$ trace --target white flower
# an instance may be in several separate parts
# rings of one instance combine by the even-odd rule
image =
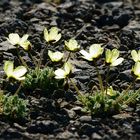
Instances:
[[[132,67],[132,72],[133,72],[136,77],[137,75],[137,79],[140,80],[140,62],[136,62],[133,68]]]
[[[50,42],[55,43],[61,39],[61,33],[57,33],[59,32],[59,29],[56,27],[52,27],[49,31],[49,33],[46,27],[44,30],[44,39],[48,42]]]
[[[140,61],[140,49],[137,53],[136,50],[132,50],[131,53],[132,58],[135,62]]]
[[[108,87],[110,88],[107,88],[107,95],[111,96],[115,96],[116,95],[116,91],[114,90],[112,86]]]
[[[74,39],[70,39],[69,41],[65,41],[65,46],[66,50],[73,52],[75,52],[79,50],[80,49],[80,45],[78,45],[78,42]]]
[[[23,35],[23,36],[21,39],[20,36],[16,33],[10,33],[7,39],[12,45],[17,45],[21,46],[24,50],[28,51],[30,48],[30,42],[27,40],[29,36],[28,34]]]
[[[67,63],[64,64],[64,69],[59,69],[55,70],[55,78],[58,79],[63,79],[67,77],[70,73],[72,69],[72,68],[71,64],[67,62]]]
[[[124,59],[125,58],[120,57],[121,58],[117,58],[119,57],[119,52],[117,49],[113,49],[112,51],[108,49],[107,49],[105,53],[105,59],[106,63],[110,63],[110,66],[116,66],[122,63]]]
[[[103,47],[102,49],[101,44],[95,44],[91,45],[89,49],[89,53],[84,50],[81,50],[80,52],[83,56],[82,57],[87,60],[89,61],[93,61],[93,59],[98,58],[103,52]]]
[[[12,61],[6,61],[4,64],[4,70],[8,78],[13,78],[20,81],[25,79],[25,77],[24,76],[27,71],[27,69],[23,66],[18,66],[18,67],[14,69],[14,65]]]
[[[59,62],[61,59],[62,61],[62,59],[64,55],[64,54],[58,51],[54,52],[53,52],[49,50],[48,52],[48,56],[49,56],[52,62]]]

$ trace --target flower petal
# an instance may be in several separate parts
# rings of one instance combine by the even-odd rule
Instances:
[[[119,56],[119,51],[117,49],[113,49],[112,51],[111,62],[113,63]]]
[[[21,43],[26,42],[29,36],[30,35],[27,34],[23,35],[23,36],[20,40]]]
[[[131,53],[132,58],[136,63],[139,59],[138,53],[139,55],[140,53],[139,51],[137,54],[136,50],[132,50]]]
[[[57,42],[61,37],[61,34],[58,34],[59,30],[57,27],[53,27],[50,29],[49,36],[49,41],[53,41]]]
[[[11,35],[10,33],[8,37],[10,37],[6,39],[13,45],[17,45],[20,41],[20,38],[18,34],[16,33],[11,33]]]
[[[49,50],[48,51],[48,55],[50,58],[52,62],[56,62],[60,61],[63,57],[64,54],[58,51],[54,52],[53,52]]]
[[[15,70],[14,68],[13,75],[13,77],[18,80],[22,79],[26,79],[21,76],[24,76],[27,71],[26,67],[22,66],[18,66]]]
[[[11,77],[13,73],[14,65],[12,61],[6,61],[4,64],[4,71],[6,74],[9,79]]]
[[[28,41],[24,41],[26,42],[20,42],[20,44],[19,44],[24,50],[28,51],[30,48],[30,42]]]
[[[138,61],[140,61],[140,50],[138,50]]]
[[[112,63],[111,64],[110,66],[116,66],[120,64],[121,64],[124,59],[125,58],[121,58],[121,57],[117,59]]]
[[[101,44],[94,44],[90,46],[89,51],[90,55],[94,58],[96,58],[103,53],[103,47],[102,49]]]
[[[64,69],[67,75],[69,74],[72,69],[72,68],[71,64],[67,62],[66,64],[65,62]]]
[[[107,95],[111,96],[115,96],[116,95],[116,91],[112,89],[114,88],[111,86],[108,88],[107,89]]]
[[[72,52],[79,50],[80,46],[79,44],[78,46],[78,43],[75,39],[71,38],[68,42],[66,40],[65,43],[66,50],[70,51],[74,51]]]
[[[112,63],[110,62],[112,55],[112,53],[110,49],[107,49],[105,53],[105,59],[106,63]]]
[[[44,31],[44,38],[48,43],[49,41],[49,34],[47,28],[45,28]]]
[[[55,72],[55,78],[58,79],[64,79],[66,76],[66,72],[65,71],[61,69],[56,69],[58,70],[55,70],[54,74]]]
[[[14,78],[17,80],[21,81],[25,80],[25,76],[21,77],[14,77],[13,75],[13,79]]]
[[[55,38],[55,42],[54,43],[59,41],[61,38],[61,33],[59,33]]]
[[[53,56],[53,52],[50,50],[48,50],[48,55],[50,58],[50,60]]]
[[[91,55],[87,52],[85,50],[81,50],[80,52],[83,56],[81,57],[89,61],[93,61],[93,59]]]
[[[136,76],[140,77],[140,62],[136,62],[132,70]]]

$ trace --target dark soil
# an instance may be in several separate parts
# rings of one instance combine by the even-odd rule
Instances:
[[[16,32],[22,36],[23,34],[27,33],[30,35],[29,39],[33,45],[34,56],[46,46],[43,36],[43,31],[44,27],[49,27],[56,26],[61,29],[61,32],[63,36],[60,42],[56,44],[54,48],[50,48],[53,46],[48,46],[48,49],[62,51],[64,46],[63,41],[75,36],[83,49],[85,49],[93,43],[104,43],[106,48],[117,48],[121,51],[121,55],[126,59],[123,64],[111,70],[109,82],[116,89],[120,91],[127,88],[132,80],[132,77],[130,72],[133,62],[130,57],[130,51],[133,49],[139,49],[140,41],[140,4],[139,0],[62,0],[62,3],[58,5],[48,3],[44,0],[1,0],[0,3],[0,80],[1,82],[4,74],[2,67],[4,60],[13,60],[17,61],[17,57],[15,56],[14,51],[6,40],[9,33]],[[25,98],[29,99],[29,106],[30,112],[28,117],[22,120],[8,120],[3,117],[0,118],[0,140],[6,139],[9,140],[15,139],[36,140],[60,139],[71,140],[79,139],[87,140],[91,139],[98,140],[112,140],[117,139],[136,140],[140,140],[140,105],[139,101],[135,106],[129,108],[125,111],[113,116],[99,117],[91,117],[90,114],[82,112],[82,104],[78,102],[76,97],[77,95],[72,85],[69,90],[56,90],[48,97],[46,97],[41,93],[39,89],[30,93],[25,93]],[[75,66],[76,70],[74,73],[74,78],[79,88],[83,92],[89,92],[94,85],[98,86],[97,76],[94,68],[91,63],[89,63],[81,58],[79,53],[76,53],[71,59],[72,64]],[[105,69],[104,65],[100,65],[101,61],[99,61],[100,68],[103,78]],[[26,56],[24,57],[29,63],[31,65],[30,59]],[[44,59],[44,63],[50,61],[48,58]],[[136,88],[139,88],[140,84],[136,83]]]

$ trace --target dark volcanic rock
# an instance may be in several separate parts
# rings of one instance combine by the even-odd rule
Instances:
[[[16,65],[20,65],[15,48],[6,41],[9,33],[17,33],[21,36],[27,33],[32,45],[31,52],[38,62],[40,59],[40,53],[45,47],[46,50],[43,56],[43,61],[41,67],[50,66],[51,62],[47,54],[48,50],[59,51],[64,51],[64,41],[74,37],[82,47],[80,48],[88,51],[90,46],[95,43],[102,43],[105,50],[116,48],[120,50],[120,56],[125,58],[125,61],[120,65],[110,69],[108,82],[116,90],[122,91],[128,87],[133,80],[131,73],[131,70],[134,63],[130,54],[133,49],[140,50],[140,8],[138,0],[61,0],[61,4],[50,3],[46,0],[1,0],[0,3],[0,88],[5,88],[3,82],[4,77],[3,64],[5,60],[14,60]],[[21,97],[28,98],[29,102],[29,115],[25,118],[26,122],[22,122],[22,119],[18,120],[10,120],[0,115],[0,139],[25,139],[33,140],[45,139],[85,140],[96,139],[94,140],[130,139],[140,139],[140,106],[139,102],[136,104],[111,117],[111,116],[98,117],[92,116],[88,113],[83,111],[83,105],[77,99],[77,94],[72,84],[71,83],[62,88],[49,93],[45,92],[38,88],[32,92],[23,89]],[[74,67],[72,78],[78,87],[80,92],[84,94],[94,92],[99,86],[99,82],[94,64],[81,58],[81,54],[79,52],[75,53],[72,53],[70,61]],[[57,43],[48,45],[43,36],[43,31],[45,27],[49,29],[53,26],[57,26],[62,34],[62,39]],[[105,53],[101,57],[97,62],[104,84],[107,71],[105,66],[104,59]],[[20,47],[20,54],[34,70],[34,67],[27,53]],[[6,89],[12,89],[9,91],[15,91],[19,85],[16,85]],[[136,87],[139,90],[140,84],[137,80]],[[56,69],[62,66],[62,64],[57,64]]]
[[[27,128],[27,131],[31,133],[42,133],[46,134],[49,133],[53,133],[54,131],[58,126],[57,122],[48,120],[43,120],[45,121],[38,121],[34,124],[31,124],[29,128]]]

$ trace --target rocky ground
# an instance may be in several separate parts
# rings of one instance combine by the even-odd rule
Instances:
[[[120,91],[128,86],[132,80],[132,77],[130,73],[133,62],[130,55],[130,51],[134,49],[139,49],[140,41],[140,2],[137,0],[79,0],[64,0],[58,5],[53,3],[49,4],[47,1],[37,0],[1,0],[0,3],[0,79],[2,80],[4,74],[3,69],[3,64],[4,60],[17,60],[12,47],[6,39],[9,33],[16,32],[22,35],[26,33],[30,35],[29,39],[33,45],[34,52],[40,52],[47,45],[43,37],[43,33],[44,27],[49,27],[56,26],[61,29],[62,37],[61,41],[52,48],[48,46],[49,49],[62,51],[64,46],[62,42],[74,36],[84,50],[94,43],[104,43],[106,48],[118,48],[125,60],[119,67],[111,70],[109,82],[116,89]],[[29,101],[29,109],[30,107],[29,117],[22,120],[8,120],[3,117],[0,117],[0,140],[6,139],[29,140],[52,140],[57,139],[63,140],[68,139],[73,140],[80,139],[87,140],[91,139],[98,140],[111,140],[115,139],[138,140],[140,139],[140,103],[138,102],[135,106],[131,107],[117,115],[102,117],[91,117],[89,114],[82,111],[82,104],[77,100],[75,91],[73,87],[70,87],[70,89],[66,91],[61,89],[54,91],[50,97],[46,97],[40,93],[40,89],[32,93],[25,96]],[[79,88],[83,93],[89,91],[93,85],[99,86],[98,85],[95,69],[91,64],[81,58],[79,53],[72,55],[71,62],[75,67],[74,78]],[[101,65],[103,61],[99,61],[100,68],[102,76],[104,76],[105,66]],[[29,58],[25,55],[25,59],[30,62]],[[139,88],[140,84],[136,83],[136,88]],[[45,61],[50,61],[47,57]]]

